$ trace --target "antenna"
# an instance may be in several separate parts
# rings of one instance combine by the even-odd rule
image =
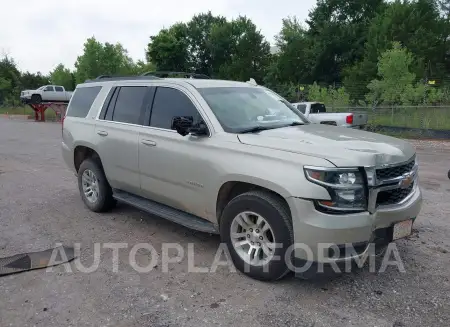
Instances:
[[[255,86],[259,85],[256,83],[256,81],[252,78],[251,77],[249,81],[246,82],[251,85]]]

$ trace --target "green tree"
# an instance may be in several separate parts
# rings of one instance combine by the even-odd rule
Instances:
[[[127,51],[120,43],[112,44],[107,42],[103,44],[91,36],[84,44],[83,54],[77,58],[75,65],[76,69],[75,75],[76,83],[81,83],[88,79],[94,78],[100,75],[126,75],[132,73],[134,66],[132,59],[128,55]]]
[[[163,29],[156,35],[150,37],[150,42],[147,47],[146,55],[147,61],[155,64],[158,70],[181,71],[190,70],[189,63],[188,41],[187,36],[187,26],[182,23],[178,23],[167,29]]]
[[[49,77],[45,75],[43,75],[39,72],[35,73],[31,73],[27,71],[27,72],[21,74],[20,80],[21,88],[24,89],[34,89],[39,88],[39,87],[44,85],[51,84]]]
[[[67,68],[62,64],[59,64],[50,74],[50,78],[52,83],[58,85],[62,85],[67,90],[74,90],[75,86],[75,78],[73,73]]]
[[[345,67],[351,66],[362,59],[364,55],[364,44],[367,39],[367,28],[374,16],[383,9],[385,4],[383,0],[318,0],[315,8],[310,12],[308,20],[306,21],[309,27],[307,33],[311,41],[310,53],[311,63],[309,68],[311,72],[311,79],[315,81],[322,82],[329,84],[342,81],[342,73]]]
[[[392,42],[399,42],[413,53],[416,61],[412,68],[419,78],[443,77],[444,70],[438,69],[444,62],[446,47],[445,23],[440,16],[439,10],[435,0],[429,0],[403,1],[397,0],[388,4],[385,11],[376,16],[372,21],[368,31],[368,40],[366,46],[366,59],[375,67],[378,59],[381,54],[391,47]]]
[[[274,84],[290,82],[295,84],[302,83],[306,83],[310,82],[310,72],[309,67],[311,66],[309,50],[310,50],[310,44],[309,39],[306,34],[306,30],[295,17],[289,17],[282,20],[282,28],[279,34],[275,37],[276,41],[276,45],[279,49],[279,53],[275,55],[273,60],[268,69],[269,75],[265,81],[269,84]]]
[[[327,105],[332,107],[339,106],[345,106],[349,105],[350,101],[350,97],[344,87],[337,88],[329,87],[328,88],[319,86],[316,82],[308,87],[308,101],[315,101],[322,102]]]
[[[217,72],[218,68],[222,63],[222,58],[216,54],[213,59],[213,52],[216,51],[215,46],[211,40],[211,34],[213,29],[215,29],[215,40],[220,42],[225,40],[221,39],[217,39],[218,28],[222,25],[228,24],[225,18],[221,16],[214,16],[209,10],[209,12],[196,15],[187,23],[187,35],[190,66],[194,68],[195,72],[206,74],[211,76]]]
[[[148,72],[155,71],[156,69],[156,65],[151,62],[146,62],[142,60],[138,60],[134,65],[132,69],[132,74],[135,75],[141,75]]]
[[[229,56],[227,60],[219,65],[217,74],[219,77],[243,81],[253,78],[260,83],[263,81],[270,58],[270,46],[263,36],[252,21],[246,17],[241,16],[229,23],[225,23],[222,28],[228,30],[230,34],[227,39],[226,33],[213,33],[211,40],[211,47],[215,47],[220,43],[229,45],[221,51]],[[211,53],[216,53],[214,49]]]
[[[366,98],[371,102],[381,101],[384,103],[392,105],[406,103],[412,101],[417,101],[417,96],[420,90],[413,86],[416,78],[415,74],[410,71],[410,67],[414,61],[413,55],[398,42],[394,42],[392,48],[384,52],[381,56],[378,63],[378,75],[381,79],[376,79],[371,81],[368,86],[370,92]]]
[[[21,75],[14,60],[8,56],[4,56],[2,60],[0,60],[0,104],[7,104],[9,105],[18,103],[21,85],[20,81]]]

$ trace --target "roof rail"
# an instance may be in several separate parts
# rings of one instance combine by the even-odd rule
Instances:
[[[98,75],[100,76],[96,77],[96,80],[106,78],[110,78],[113,76],[107,75]]]
[[[92,83],[102,81],[108,81],[127,80],[146,80],[159,79],[159,77],[153,76],[126,76],[115,76],[105,75],[101,75],[91,80],[86,80],[85,83]]]
[[[197,73],[182,72],[168,71],[151,71],[143,74],[140,76],[154,76],[162,78],[171,77],[180,77],[184,78],[203,79],[211,79],[208,75]]]

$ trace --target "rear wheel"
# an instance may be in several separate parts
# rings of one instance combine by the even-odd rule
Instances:
[[[294,242],[292,223],[287,205],[276,196],[268,192],[260,191],[252,191],[240,195],[230,201],[224,210],[220,222],[220,231],[222,240],[227,244],[233,262],[237,269],[253,278],[261,280],[276,280],[285,276],[289,271],[285,256],[288,249]]]
[[[98,159],[89,158],[82,162],[78,171],[78,182],[80,194],[86,206],[91,210],[95,212],[102,212],[110,210],[115,205],[115,201],[112,196],[112,190],[107,180],[100,163]]]
[[[36,104],[38,104],[42,102],[42,97],[38,94],[33,94],[31,97],[31,103]]]

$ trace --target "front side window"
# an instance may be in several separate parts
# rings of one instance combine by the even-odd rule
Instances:
[[[126,87],[121,87],[118,92],[117,98],[112,116],[113,121],[128,123],[133,124],[140,124],[140,119],[143,106],[144,99],[148,91],[148,88],[144,86],[128,86]]]
[[[54,90],[53,86],[48,86],[43,90],[46,91],[54,91]]]
[[[253,128],[268,129],[284,127],[295,124],[304,124],[308,123],[307,119],[294,107],[285,100],[272,91],[264,88],[248,87],[212,87],[198,89],[226,132],[237,133],[246,131]]]
[[[200,118],[200,116],[196,108],[190,99],[182,92],[176,89],[167,87],[157,87],[155,95],[152,110],[150,121],[150,126],[167,129],[172,129],[172,124],[174,117],[179,116],[188,117],[192,117],[194,124],[198,122]]]

